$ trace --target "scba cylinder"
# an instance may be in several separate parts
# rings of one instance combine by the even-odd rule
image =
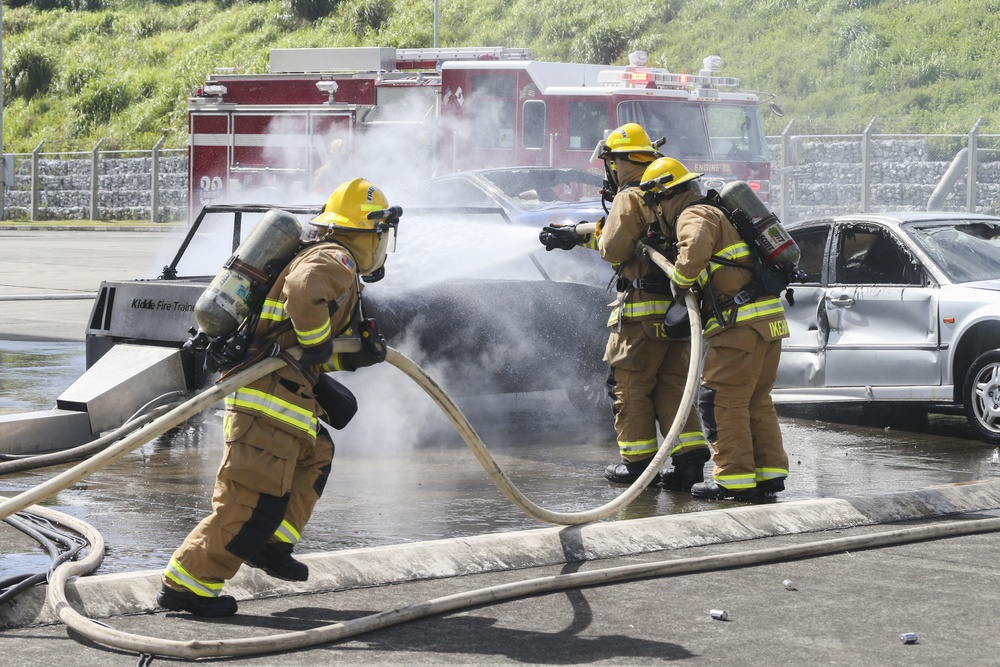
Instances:
[[[761,247],[773,262],[790,266],[797,264],[801,256],[801,251],[796,243],[784,228],[778,219],[759,198],[746,182],[734,181],[725,185],[720,193],[720,199],[724,206],[730,210],[739,208],[749,215],[756,230]]]
[[[296,253],[301,242],[302,228],[297,219],[286,211],[272,209],[265,214],[238,248],[196,303],[195,315],[199,330],[211,337],[225,336],[233,332],[260,303],[264,296],[262,288],[269,282],[268,264],[278,261],[285,263]]]

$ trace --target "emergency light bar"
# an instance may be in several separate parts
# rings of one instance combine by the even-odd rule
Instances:
[[[700,87],[735,87],[739,85],[739,79],[734,77],[724,77],[671,73],[666,70],[645,68],[629,68],[622,70],[608,70],[598,73],[598,80],[599,84],[609,87],[672,89],[685,89],[693,86]]]

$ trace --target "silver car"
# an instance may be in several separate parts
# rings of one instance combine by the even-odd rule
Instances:
[[[989,443],[1000,443],[1000,218],[973,214],[934,212],[905,212],[831,217],[791,224],[786,227],[803,251],[800,266],[808,275],[807,283],[793,286],[794,307],[786,307],[790,336],[784,342],[774,398],[779,403],[841,402],[845,401],[922,404],[932,410],[945,406],[961,406],[976,433]]]

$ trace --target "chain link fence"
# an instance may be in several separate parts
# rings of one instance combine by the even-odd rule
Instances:
[[[875,134],[871,124],[859,135],[795,135],[792,121],[780,136],[768,137],[774,167],[771,188],[771,205],[783,221],[790,222],[815,217],[865,212],[933,210],[974,212],[990,214],[1000,213],[1000,134],[979,134],[979,122],[966,134],[931,134],[909,135]]]
[[[874,134],[872,122],[864,132],[854,135],[795,135],[793,120],[781,135],[768,137],[773,167],[770,204],[783,221],[790,222],[815,217],[863,212],[937,210],[1000,214],[1000,134],[980,134],[978,122],[968,134]],[[186,149],[115,151],[101,151],[101,141],[89,152],[43,153],[43,142],[31,153],[16,153],[4,155],[4,193],[0,218],[8,220],[42,220],[71,219],[177,221],[187,219],[188,157]]]
[[[148,150],[101,150],[102,140],[89,152],[43,152],[44,141],[31,153],[12,153],[4,155],[4,185],[1,218],[5,220],[147,220],[153,222],[167,222],[187,219],[188,158],[186,149],[161,149],[159,144]]]

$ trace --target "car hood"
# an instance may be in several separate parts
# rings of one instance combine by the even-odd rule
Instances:
[[[991,279],[993,280],[974,281],[976,282],[963,283],[958,286],[962,287],[976,289],[981,289],[993,291],[1000,291],[1000,279]]]

